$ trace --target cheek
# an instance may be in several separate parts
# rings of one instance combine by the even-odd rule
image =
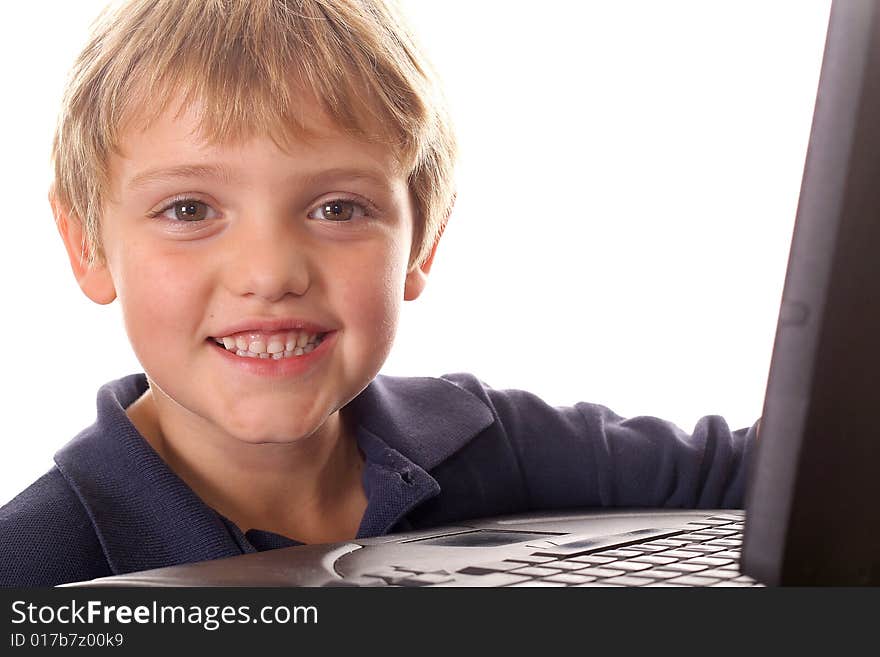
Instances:
[[[341,291],[341,304],[349,325],[356,327],[375,344],[390,343],[395,335],[402,301],[405,279],[405,264],[392,251],[383,257],[376,257],[362,262],[359,271],[350,272]],[[371,272],[368,276],[361,272]]]
[[[146,249],[132,248],[126,252],[125,264],[117,277],[117,292],[127,331],[133,343],[171,331],[177,332],[191,330],[197,326],[201,318],[200,313],[204,306],[205,290],[202,282],[204,278],[197,275],[199,262],[195,259],[153,253]]]

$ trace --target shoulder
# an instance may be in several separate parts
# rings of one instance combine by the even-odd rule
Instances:
[[[561,407],[555,408],[546,403],[536,394],[523,390],[494,388],[471,373],[463,372],[454,372],[435,377],[402,377],[383,375],[376,377],[373,388],[390,397],[391,401],[419,407],[424,405],[426,400],[430,400],[433,407],[439,407],[445,410],[467,408],[479,408],[483,412],[490,411],[496,421],[500,419],[498,414],[529,412],[556,414],[565,413],[567,409]]]
[[[493,388],[470,373],[458,372],[435,377],[402,377],[379,375],[355,402],[362,422],[379,434],[391,438],[393,447],[408,447],[394,444],[395,437],[404,437],[412,447],[421,441],[444,442],[443,452],[449,454],[474,442],[483,443],[497,439],[507,442],[528,438],[544,430],[565,425],[569,431],[581,431],[582,420],[576,409],[550,406],[536,395],[522,390],[502,390]],[[416,460],[423,465],[433,459]]]
[[[596,506],[740,507],[742,503],[750,456],[754,444],[755,426],[732,431],[721,416],[701,417],[692,431],[685,431],[674,423],[650,416],[623,417],[601,404],[578,402],[570,406],[553,406],[534,393],[517,389],[495,390],[470,374],[454,373],[440,378],[467,391],[486,405],[495,418],[493,428],[510,446],[517,459],[532,503],[537,506],[559,506],[572,504]]]
[[[57,468],[53,468],[0,509],[0,587],[27,587],[50,586],[93,578],[110,574],[102,549],[86,511]]]
[[[614,416],[606,407],[581,403],[574,407],[552,406],[534,393],[516,389],[496,389],[469,373],[457,372],[435,377],[396,377],[384,375],[377,377],[370,389],[369,413],[375,426],[391,425],[407,434],[427,438],[451,429],[455,433],[473,438],[503,437],[507,442],[529,441],[546,430],[582,435],[584,426],[583,411]]]
[[[497,429],[501,430],[513,442],[534,442],[536,437],[545,436],[548,431],[554,435],[572,436],[582,438],[590,418],[595,417],[611,420],[621,419],[604,406],[581,402],[573,406],[554,406],[535,393],[519,389],[502,389],[494,388],[470,373],[457,372],[444,375],[438,379],[446,384],[452,384],[473,396],[492,413]]]

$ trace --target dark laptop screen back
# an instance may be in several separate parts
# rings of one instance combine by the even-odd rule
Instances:
[[[768,584],[880,584],[880,371],[880,88],[880,9],[874,0],[847,0],[833,4],[764,406],[758,452],[748,492],[742,571]]]

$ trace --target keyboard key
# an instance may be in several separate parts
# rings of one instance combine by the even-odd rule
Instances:
[[[723,546],[715,546],[702,543],[698,543],[696,544],[689,544],[680,549],[685,549],[688,551],[698,552],[705,556],[714,556],[715,553],[726,550]]]
[[[574,587],[619,587],[623,585],[618,584],[611,584],[607,583],[607,579],[603,581],[598,581],[580,584],[571,585]]]
[[[633,576],[621,576],[605,580],[604,583],[609,584],[614,584],[628,586],[640,586],[653,583],[656,580]]]
[[[551,568],[532,566],[521,568],[510,572],[517,575],[526,575],[536,577],[540,577],[552,575],[560,573],[560,570]]]
[[[740,547],[742,542],[741,539],[725,538],[714,538],[709,544],[715,545],[719,545],[727,547]]]
[[[625,571],[604,567],[593,567],[591,568],[587,568],[575,572],[578,574],[594,576],[600,578],[606,578],[620,576],[625,574]]]
[[[458,570],[457,573],[467,575],[484,575],[489,574],[495,572],[500,572],[493,569],[474,566],[469,566]]]
[[[692,533],[682,534],[678,536],[682,541],[691,542],[700,542],[707,541],[714,538],[718,538],[717,535],[707,533],[708,530],[705,531],[693,532]]]
[[[733,559],[721,559],[713,557],[703,556],[687,560],[685,563],[691,563],[702,564],[710,566],[719,567],[733,563]]]
[[[655,569],[642,571],[637,574],[641,577],[647,577],[657,579],[669,579],[679,577],[683,574],[678,571],[672,571],[659,568]]]
[[[650,554],[652,555],[643,555],[638,558],[638,562],[644,562],[661,565],[677,562],[679,560],[673,557],[669,557],[658,555]]]
[[[718,568],[719,569],[713,569],[700,572],[698,575],[708,577],[716,577],[722,579],[732,579],[739,576],[738,571],[734,570]]]
[[[608,550],[592,553],[595,555],[620,559],[622,559],[642,555],[641,551],[629,549],[614,549],[612,550]]]
[[[648,563],[640,562],[641,556],[636,559],[621,561],[617,561],[610,567],[626,571],[633,572],[649,569],[654,567],[654,564]]]
[[[655,545],[647,543],[637,544],[639,545],[630,546],[634,549],[637,549],[642,552],[654,552],[661,551],[669,549],[669,547],[664,545]]]
[[[675,549],[662,552],[660,556],[676,557],[674,558],[686,559],[703,556],[701,552],[688,551],[684,549]]]
[[[596,580],[597,578],[593,576],[584,575],[576,573],[562,573],[545,578],[544,581],[559,582],[567,584],[580,584]]]
[[[548,581],[549,580],[530,580],[522,582],[508,585],[506,585],[512,587],[563,587],[567,586],[565,583]]]
[[[580,570],[588,566],[586,563],[572,560],[567,560],[565,561],[555,561],[544,564],[548,567],[569,571]]]
[[[599,565],[613,562],[617,560],[612,557],[605,557],[589,554],[587,555],[583,555],[566,559],[567,562],[580,562],[583,564]]]
[[[687,541],[678,540],[674,539],[657,539],[657,540],[646,542],[650,545],[658,545],[665,546],[671,548],[679,547],[686,544]]]
[[[719,581],[718,579],[712,578],[689,575],[670,580],[667,580],[667,583],[682,584],[688,586],[709,586]]]
[[[681,563],[674,563],[662,566],[666,570],[672,570],[690,573],[708,569],[708,566],[697,564],[679,562]]]
[[[740,534],[739,530],[734,529],[716,528],[703,530],[701,533],[713,535],[720,537],[726,537]]]
[[[660,581],[656,581],[650,584],[646,585],[646,587],[679,587],[686,586],[683,584],[676,584],[670,583],[666,580],[662,580]]]
[[[740,550],[733,549],[735,550],[725,550],[720,552],[714,553],[713,557],[714,556],[720,558],[730,558],[735,560],[739,560],[741,554]]]
[[[748,587],[752,586],[752,584],[730,580],[721,580],[709,586],[718,587]]]

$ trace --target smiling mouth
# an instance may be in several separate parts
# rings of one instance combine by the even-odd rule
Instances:
[[[299,357],[309,353],[317,347],[330,332],[314,333],[298,330],[292,330],[283,332],[267,333],[252,332],[241,333],[234,336],[212,337],[208,340],[218,345],[234,355],[245,358],[272,359],[276,360]]]

